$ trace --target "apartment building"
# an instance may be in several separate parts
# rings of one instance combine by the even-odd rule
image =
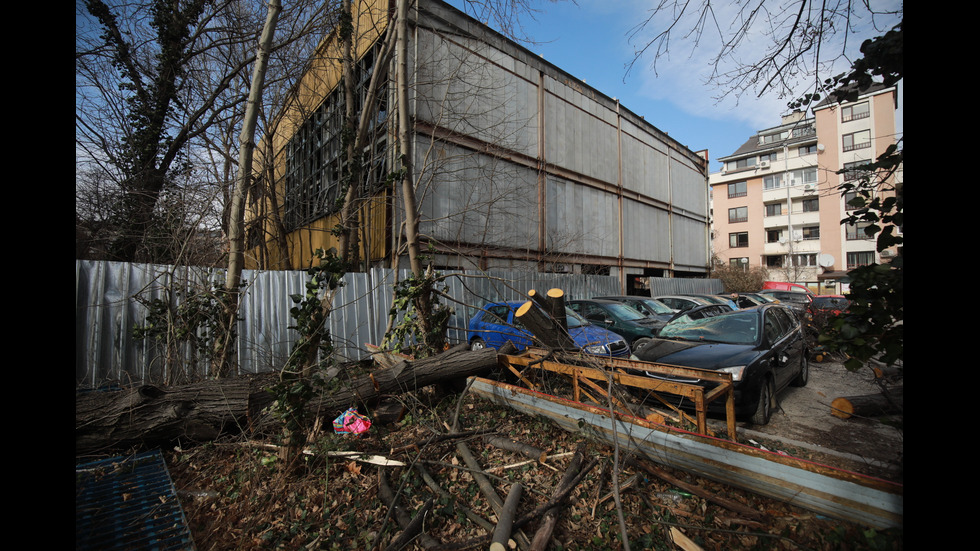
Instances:
[[[864,233],[863,228],[840,223],[847,215],[849,197],[842,197],[839,185],[856,175],[855,170],[838,175],[838,171],[873,161],[896,141],[897,88],[872,87],[853,102],[839,103],[825,102],[816,106],[813,118],[796,111],[783,117],[780,125],[762,130],[752,136],[735,152],[718,160],[723,164],[721,171],[709,175],[712,214],[711,229],[713,254],[720,260],[746,268],[765,266],[771,280],[803,284],[820,295],[847,291],[847,271],[859,266],[888,261],[896,251],[876,252],[875,241]]]

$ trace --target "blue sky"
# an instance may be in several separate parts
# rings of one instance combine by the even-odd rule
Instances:
[[[720,171],[718,158],[732,153],[757,131],[780,124],[780,116],[788,111],[787,102],[794,98],[779,98],[772,95],[758,98],[750,94],[718,103],[719,90],[704,83],[711,56],[716,53],[709,42],[692,51],[691,43],[673,39],[670,60],[658,62],[656,74],[651,67],[652,57],[644,57],[627,73],[627,65],[634,57],[630,34],[636,25],[647,17],[648,10],[657,0],[562,0],[555,2],[537,0],[532,3],[539,11],[533,20],[525,16],[521,21],[525,31],[537,43],[524,46],[606,95],[620,100],[621,104],[694,151],[708,148],[711,172]],[[876,33],[851,39],[856,48],[862,40],[882,33]],[[745,59],[751,59],[752,51],[741,50]],[[904,91],[899,89],[901,111]],[[847,67],[834,67],[835,72],[843,72]],[[461,0],[448,0],[459,7]]]

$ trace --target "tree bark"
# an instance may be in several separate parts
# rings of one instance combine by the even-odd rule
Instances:
[[[109,392],[93,391],[76,394],[76,455],[144,445],[153,446],[182,440],[197,442],[210,441],[222,434],[264,431],[280,427],[279,419],[262,411],[275,399],[266,389],[276,381],[276,373],[266,375],[215,380],[169,388],[147,385]],[[352,405],[370,402],[383,395],[399,394],[443,381],[483,374],[497,367],[496,352],[491,348],[475,351],[456,348],[444,353],[417,361],[405,362],[390,369],[381,369],[353,378],[339,390],[313,398],[307,407],[318,416],[331,419]]]

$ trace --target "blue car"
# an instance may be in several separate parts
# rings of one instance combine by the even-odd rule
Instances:
[[[533,341],[532,333],[525,328],[514,317],[516,311],[525,301],[489,302],[470,320],[468,330],[468,339],[471,349],[481,349],[489,346],[498,350],[510,340],[519,351],[532,345]],[[585,352],[596,355],[619,357],[628,357],[631,352],[625,340],[619,335],[589,323],[570,309],[566,307],[566,317],[569,333],[575,343]]]

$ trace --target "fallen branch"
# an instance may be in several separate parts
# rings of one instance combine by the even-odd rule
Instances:
[[[699,486],[694,484],[690,484],[680,480],[657,468],[644,461],[634,458],[630,458],[627,462],[635,467],[640,468],[653,475],[671,484],[688,492],[754,520],[764,520],[768,516],[743,504],[715,495]]]
[[[426,549],[433,548],[440,544],[435,539],[421,531],[421,523],[413,524],[413,520],[405,509],[399,505],[383,471],[379,475],[379,497],[394,513],[396,521],[402,529],[402,534],[396,540],[404,536],[406,543],[418,535],[422,546]],[[424,517],[432,503],[431,497],[415,516],[416,520]]]
[[[498,522],[492,535],[490,551],[506,551],[510,548],[509,543],[514,519],[523,489],[522,485],[519,482],[512,485],[498,517]]]
[[[531,542],[530,551],[545,551],[558,520],[562,507],[559,503],[545,511],[542,521]],[[575,477],[581,468],[582,463],[584,459],[584,454],[581,448],[573,454],[572,459],[566,469],[553,495],[558,495],[564,491]]]
[[[545,462],[547,458],[547,452],[543,449],[510,439],[493,435],[489,435],[484,437],[485,442],[495,447],[502,449],[519,453],[525,456],[536,460],[541,463]]]

